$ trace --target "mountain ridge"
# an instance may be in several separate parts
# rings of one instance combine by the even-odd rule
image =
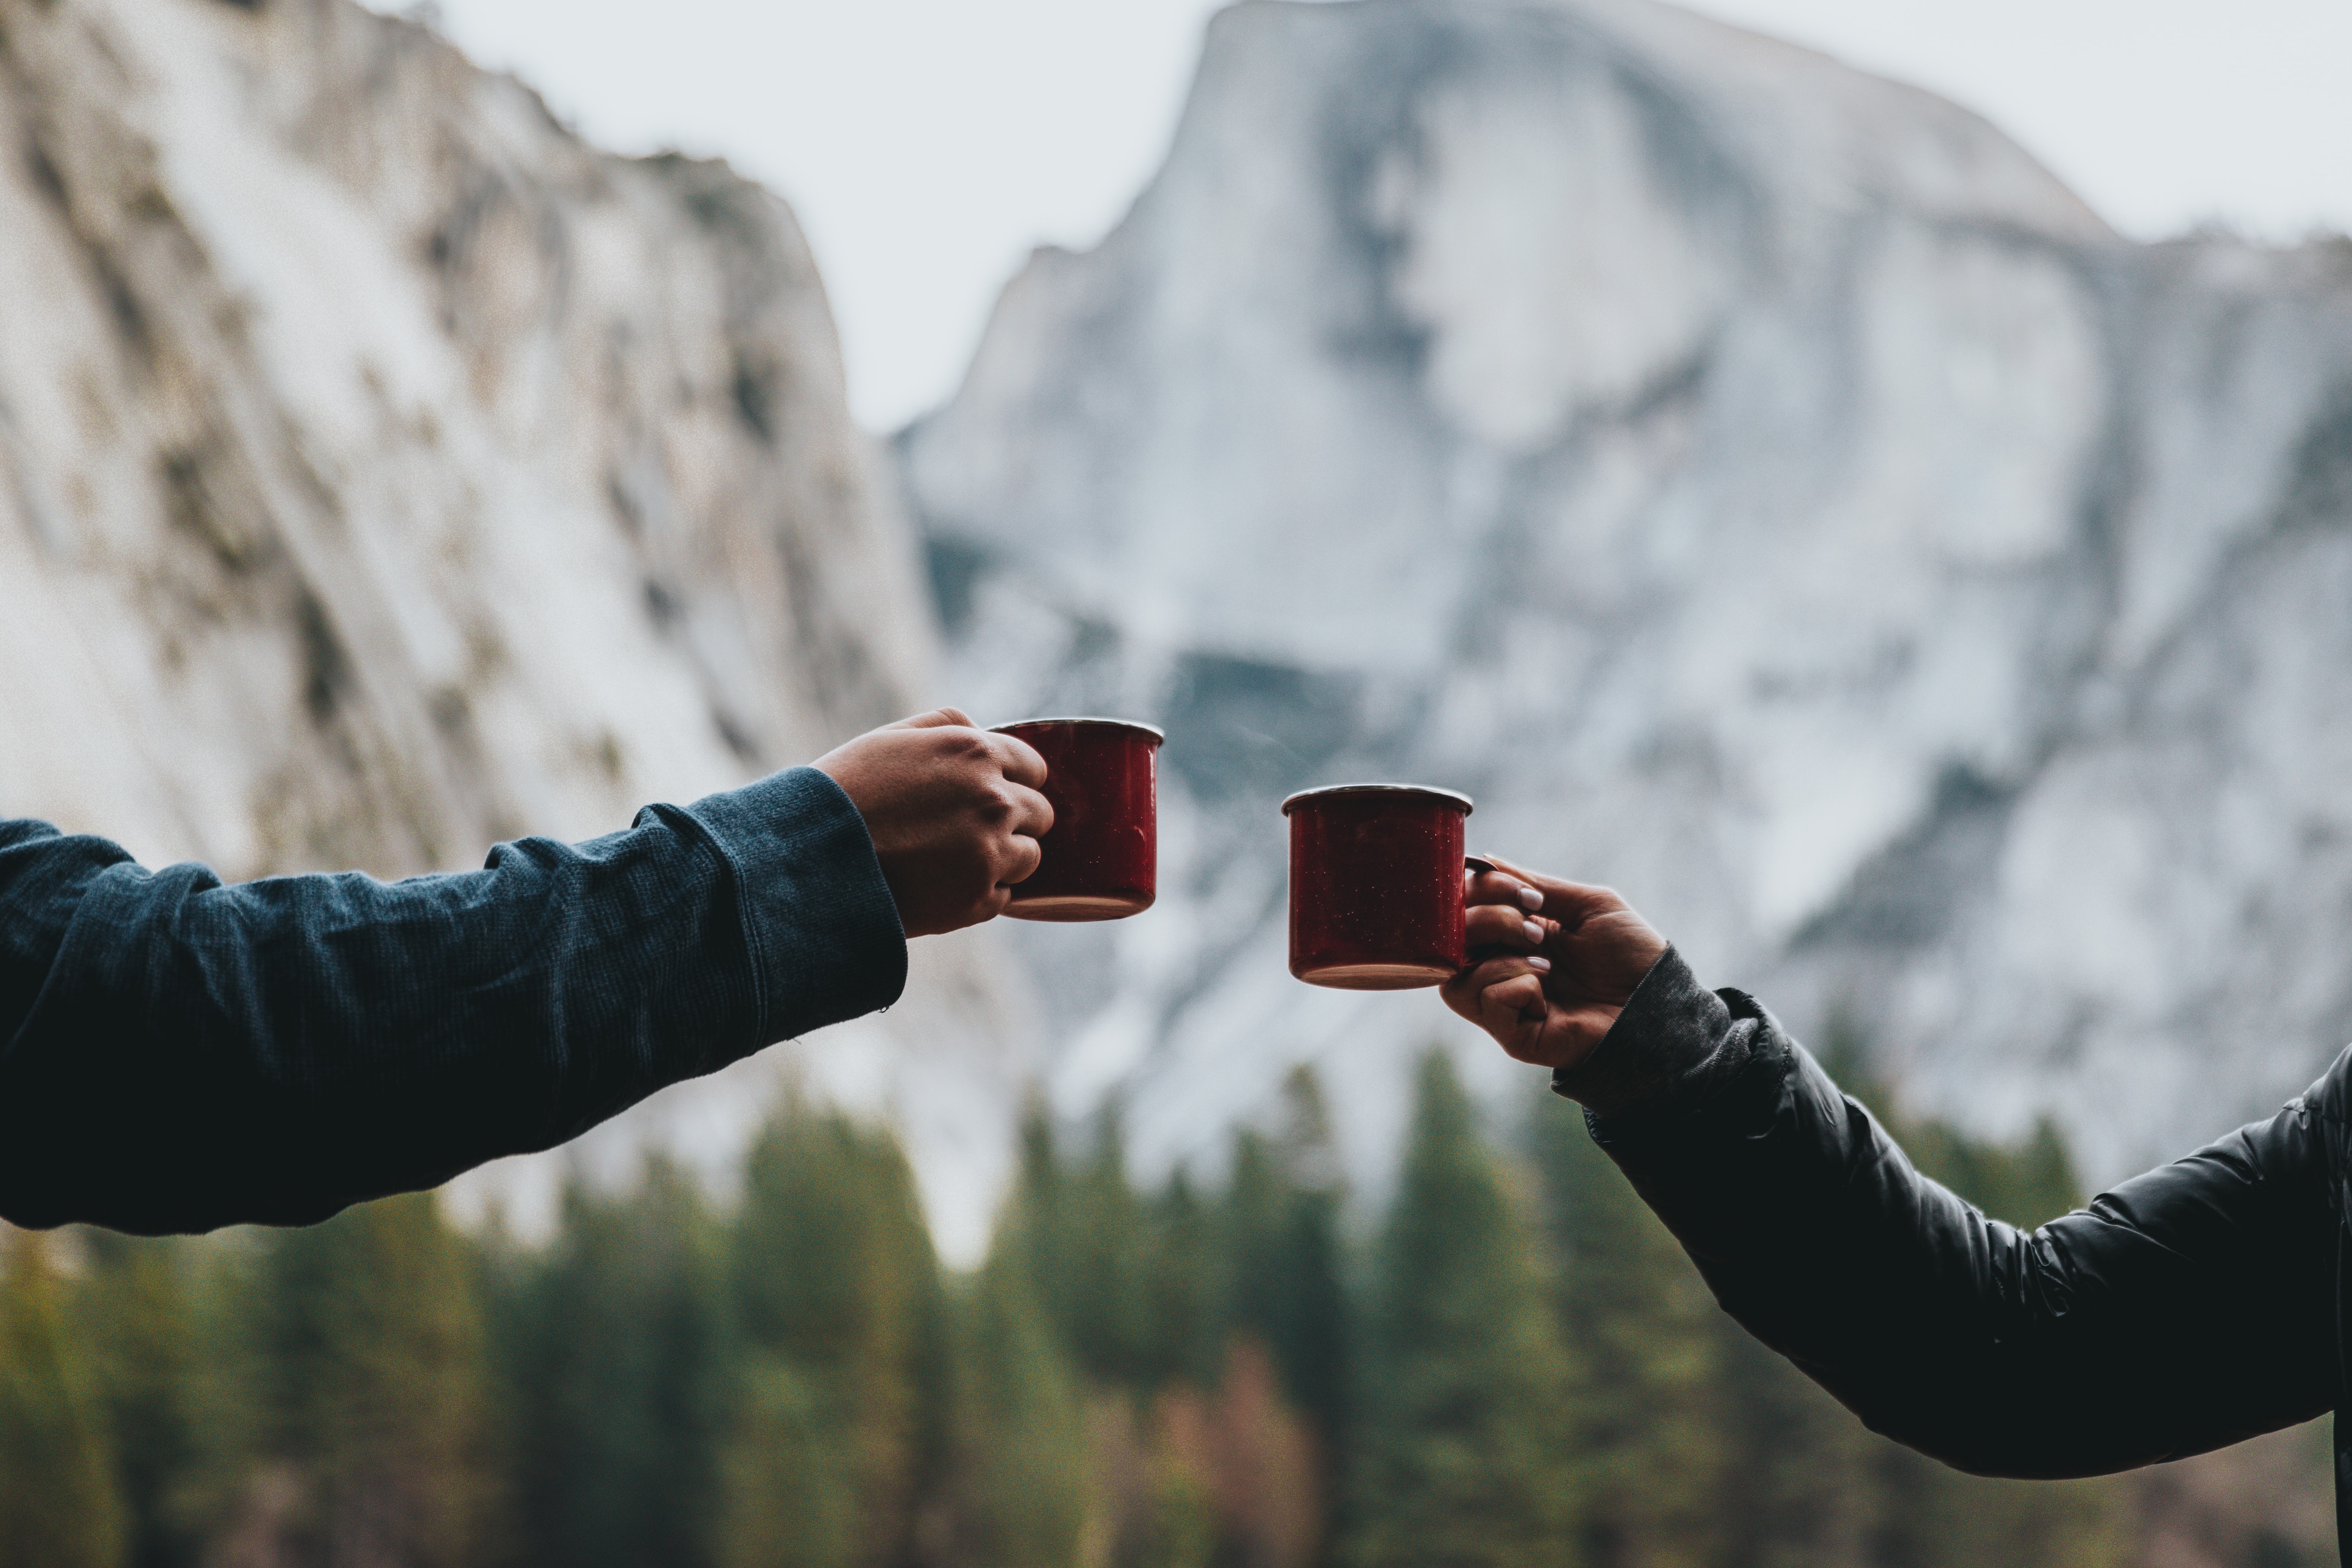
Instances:
[[[41,308],[0,311],[0,667],[14,677],[0,713],[0,792],[9,810],[118,839],[148,862],[199,858],[230,877],[359,867],[385,877],[473,865],[494,840],[528,831],[577,839],[624,827],[641,805],[729,787],[930,701],[936,645],[912,541],[873,446],[847,415],[838,346],[815,265],[787,206],[714,162],[609,157],[581,143],[520,84],[480,71],[425,28],[341,1],[0,0],[0,288]],[[1018,1089],[1023,1002],[984,933],[920,946],[901,1005],[787,1053],[794,1073],[904,1119],[951,1247],[978,1247]],[[525,1226],[568,1165],[616,1173],[652,1142],[721,1175],[772,1099],[782,1057],[668,1093],[562,1156],[492,1169],[466,1190],[468,1204],[499,1194]]]
[[[2352,1026],[2328,912],[2352,898],[2334,771],[2352,756],[2352,708],[2320,674],[2347,645],[2345,508],[2329,467],[2352,363],[2352,246],[2126,241],[1982,119],[1932,97],[1645,2],[1251,4],[1219,13],[1170,159],[1117,230],[1087,254],[1042,253],[1008,287],[957,397],[895,443],[948,610],[950,676],[992,710],[1108,705],[1167,726],[1172,842],[1158,932],[1107,933],[1083,986],[1043,980],[1064,1047],[1052,1077],[1066,1107],[1125,1083],[1146,1157],[1174,1157],[1190,1120],[1244,1114],[1301,1054],[1387,1083],[1423,1040],[1453,1039],[1493,1093],[1516,1077],[1433,1005],[1307,994],[1280,973],[1279,792],[1351,775],[1421,777],[1477,795],[1473,844],[1622,886],[1713,976],[1757,989],[1806,1032],[1858,1023],[1922,1108],[2000,1132],[2054,1105],[2101,1179],[2181,1150],[2303,1086]],[[1391,1130],[1382,1091],[1344,1105],[1364,1170]],[[2234,661],[2242,687],[2216,697],[2215,663]]]

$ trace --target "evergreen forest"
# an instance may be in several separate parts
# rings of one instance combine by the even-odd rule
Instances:
[[[722,1203],[658,1158],[625,1194],[572,1187],[544,1244],[454,1228],[430,1194],[375,1202],[312,1228],[147,1240],[93,1230],[0,1235],[0,1568],[2137,1568],[2327,1563],[2324,1434],[2273,1439],[2249,1507],[2202,1507],[2194,1477],[2032,1484],[1967,1478],[1880,1439],[1718,1312],[1695,1271],[1561,1102],[1544,1095],[1514,1126],[1493,1127],[1433,1049],[1391,1188],[1376,1206],[1346,1192],[1317,1081],[1301,1069],[1265,1126],[1236,1131],[1213,1180],[1181,1169],[1154,1185],[1133,1179],[1115,1108],[1074,1129],[1032,1113],[989,1254],[975,1271],[947,1271],[934,1254],[908,1163],[886,1131],[789,1097],[749,1154],[740,1191]],[[2047,1125],[2014,1147],[1897,1120],[1917,1162],[1996,1215],[2034,1224],[2081,1200],[2064,1145]]]

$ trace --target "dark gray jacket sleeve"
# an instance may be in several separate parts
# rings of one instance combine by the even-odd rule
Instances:
[[[775,1040],[889,1005],[903,986],[907,953],[895,907],[859,814],[829,776],[803,767],[683,807],[649,806],[629,830],[574,846],[533,837],[496,847],[481,870],[385,883],[358,873],[284,877],[230,886],[195,864],[146,871],[114,844],[23,821],[0,822],[0,1217],[31,1227],[79,1220],[147,1233],[201,1230],[236,1222],[311,1223],[361,1199],[431,1186],[493,1157],[552,1147],[670,1083],[713,1071]]]
[[[1583,1100],[1593,1135],[1682,1242],[1726,1310],[1882,1433],[1970,1471],[2029,1478],[2103,1473],[2202,1451],[2310,1418],[2334,1405],[2337,1374],[2333,1324],[2338,1251],[2330,1151],[2342,1134],[2344,1058],[2305,1098],[2187,1158],[2126,1182],[2084,1208],[2030,1233],[1990,1218],[1915,1171],[1884,1130],[1746,994],[1706,992],[1672,952],[1643,983],[1603,1045],[1554,1087]]]

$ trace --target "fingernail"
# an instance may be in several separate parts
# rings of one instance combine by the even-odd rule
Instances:
[[[1545,935],[1542,926],[1532,921],[1523,921],[1523,933],[1531,943],[1541,944]]]
[[[1519,891],[1518,898],[1524,908],[1531,911],[1541,910],[1544,904],[1544,895],[1537,889],[1528,887],[1522,887]]]
[[[1540,956],[1530,956],[1526,960],[1530,969],[1538,973],[1548,973],[1553,968],[1549,960]]]

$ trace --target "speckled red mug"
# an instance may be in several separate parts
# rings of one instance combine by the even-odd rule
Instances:
[[[1349,990],[1391,990],[1437,985],[1466,963],[1465,890],[1465,826],[1474,803],[1455,791],[1394,784],[1356,784],[1299,792],[1282,802],[1290,824],[1290,971],[1307,984]]]
[[[1036,872],[1013,886],[1006,916],[1043,921],[1092,921],[1124,918],[1149,909],[1156,898],[1156,756],[1164,733],[1150,725],[1102,718],[1050,718],[997,725],[993,730],[1019,738],[1041,753],[1049,771],[1042,791],[1055,810],[1055,825],[1040,840],[1044,855]]]

